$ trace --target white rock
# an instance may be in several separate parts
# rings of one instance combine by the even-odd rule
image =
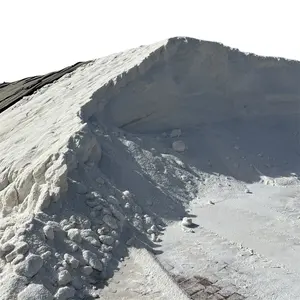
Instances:
[[[47,251],[43,253],[42,252],[41,257],[44,261],[45,260],[50,257],[51,257],[52,254],[51,251]]]
[[[114,196],[113,195],[109,195],[107,199],[108,202],[112,204],[117,206],[118,205],[120,204],[118,199]]]
[[[143,223],[141,219],[139,218],[134,218],[132,222],[132,225],[139,230],[143,230]]]
[[[26,254],[29,250],[29,246],[27,242],[21,241],[22,242],[18,242],[15,247],[14,251],[15,251],[19,254]]]
[[[79,264],[79,260],[78,260],[73,256],[69,254],[65,253],[67,254],[64,254],[64,260],[74,269],[78,268]]]
[[[69,221],[67,219],[63,219],[60,223],[60,226],[63,227],[69,224]]]
[[[18,294],[18,300],[52,300],[54,299],[52,295],[49,291],[49,290],[44,287],[43,285],[39,284],[29,284],[23,291]]]
[[[110,228],[114,229],[118,229],[118,225],[116,219],[115,220],[112,216],[108,215],[104,215],[103,220]]]
[[[150,229],[153,233],[157,233],[159,231],[157,227],[155,226],[157,225],[152,225]]]
[[[43,261],[41,257],[37,255],[32,254],[28,256],[27,257],[23,262],[22,262],[15,266],[15,272],[20,275],[25,277],[30,278],[37,274],[43,265]]]
[[[66,249],[67,251],[72,253],[76,252],[79,248],[79,246],[75,243],[69,240],[67,240],[65,241],[66,245]]]
[[[82,239],[80,232],[80,230],[78,229],[73,228],[68,230],[67,234],[70,240],[75,241],[73,242],[81,243]]]
[[[184,217],[182,220],[182,225],[186,227],[190,227],[192,224],[192,219],[190,218]]]
[[[54,239],[54,231],[52,227],[48,225],[47,225],[43,227],[43,231],[47,239],[52,240]]]
[[[107,253],[112,251],[113,249],[113,247],[111,246],[107,246],[109,245],[102,244],[101,247],[101,251]]]
[[[130,199],[131,197],[131,193],[127,190],[126,190],[122,192],[122,199]]]
[[[107,266],[109,264],[110,260],[109,258],[105,257],[101,259],[101,263],[105,266]]]
[[[96,247],[100,247],[101,245],[101,244],[98,238],[95,238],[91,236],[87,236],[89,237],[85,237],[84,240],[92,245]]]
[[[110,246],[111,245],[113,244],[115,239],[111,236],[109,235],[100,235],[99,238],[102,243]]]
[[[82,239],[86,239],[88,237],[92,237],[96,239],[98,239],[98,235],[93,230],[89,229],[83,229],[85,230],[81,230],[80,234],[81,234]]]
[[[55,295],[55,299],[58,300],[66,300],[71,298],[75,296],[75,289],[72,287],[62,287],[58,289]]]
[[[156,242],[157,238],[154,232],[153,234],[152,232],[151,237],[151,241]]]
[[[63,230],[66,231],[68,231],[70,229],[76,228],[76,223],[75,222],[71,222],[67,224],[68,225],[63,226]]]
[[[170,135],[171,138],[180,137],[182,133],[181,130],[181,129],[173,129]]]
[[[154,223],[153,219],[149,216],[148,215],[144,215],[144,221],[146,228],[150,228]]]
[[[0,250],[4,252],[4,253],[8,253],[12,251],[15,247],[15,245],[11,243],[7,242],[8,243],[5,243],[2,245]]]
[[[62,263],[61,263],[64,269],[65,269],[69,266],[68,265],[66,261],[62,261]]]
[[[88,250],[84,250],[82,253],[84,261],[90,266],[94,269],[99,270],[97,271],[101,271],[103,270],[103,266],[101,262],[98,258],[96,254]]]
[[[14,265],[18,264],[19,263],[23,260],[24,260],[25,256],[22,254],[18,254],[15,258],[11,263]]]
[[[90,229],[91,228],[91,224],[90,220],[82,220],[80,223],[82,229]]]
[[[71,275],[67,270],[63,270],[58,273],[58,284],[61,286],[63,286],[69,283],[72,279]]]
[[[85,196],[87,197],[85,198],[90,199],[101,198],[101,194],[100,193],[96,191],[93,191],[91,192]]]
[[[54,221],[48,221],[46,225],[47,225],[53,228],[54,231],[56,232],[61,230],[61,227],[59,223]],[[68,223],[64,224],[66,225]],[[67,223],[67,220],[65,220],[66,221]]]
[[[5,256],[5,258],[6,262],[10,262],[16,258],[18,254],[16,251],[13,251],[11,252]]]
[[[119,233],[117,231],[113,230],[110,232],[110,235],[116,238],[119,237]]]
[[[186,150],[186,146],[184,142],[180,140],[176,141],[175,140],[172,144],[172,147],[174,151],[179,152],[184,152]]]
[[[126,202],[124,206],[124,207],[126,210],[130,210],[131,208],[131,204],[128,202]]]
[[[76,216],[74,215],[72,215],[69,217],[69,221],[72,223],[77,223],[78,221]]]
[[[90,266],[84,266],[82,269],[82,273],[87,276],[91,275],[92,271],[93,273],[93,268]]]
[[[102,227],[97,230],[97,231],[99,235],[104,235],[110,232],[110,229],[106,227]]]

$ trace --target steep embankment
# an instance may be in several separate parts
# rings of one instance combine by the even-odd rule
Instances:
[[[263,167],[266,162],[257,160],[255,144],[248,148],[248,140],[243,138],[243,134],[251,129],[251,137],[261,126],[253,128],[252,124],[262,124],[265,132],[261,139],[268,136],[274,126],[285,125],[281,133],[291,145],[297,147],[298,138],[294,134],[298,127],[299,99],[299,86],[295,78],[300,72],[299,63],[244,54],[218,44],[183,38],[174,38],[169,40],[102,58],[79,67],[73,72],[63,76],[51,85],[45,86],[0,114],[0,146],[0,243],[1,299],[31,299],[32,295],[42,294],[45,299],[92,299],[98,297],[104,281],[111,276],[127,252],[128,244],[147,248],[156,253],[166,222],[177,220],[185,216],[188,203],[199,194],[205,194],[205,183],[209,175],[220,174],[244,181],[259,181],[262,175],[277,177],[295,171],[296,165],[282,167],[282,157],[275,157],[281,164]],[[230,148],[235,146],[234,134],[241,134],[241,147],[246,160]],[[180,130],[162,135],[163,131],[179,127],[184,129],[182,140],[174,142],[181,134]],[[276,134],[265,145],[265,151],[278,138]],[[187,150],[189,155],[177,154]]]

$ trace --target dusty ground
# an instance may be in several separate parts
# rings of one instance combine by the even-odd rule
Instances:
[[[132,248],[127,258],[120,265],[120,270],[117,272],[112,280],[108,281],[108,286],[104,288],[99,299],[109,300],[130,299],[134,300],[143,299],[147,300],[156,299],[161,300],[174,299],[187,300],[189,298],[177,285],[170,275],[163,269],[154,256],[144,249],[136,249]]]

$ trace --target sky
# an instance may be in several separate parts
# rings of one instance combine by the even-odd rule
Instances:
[[[277,56],[300,60],[299,15],[300,3],[296,0],[251,0],[171,0],[59,0],[0,0],[0,83],[4,81],[8,82],[31,76],[42,74],[60,69],[77,62],[93,59],[142,45],[149,44],[174,36],[187,36],[200,39],[219,42],[246,52],[253,52],[260,55]]]

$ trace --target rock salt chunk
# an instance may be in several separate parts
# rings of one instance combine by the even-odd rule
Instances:
[[[58,300],[66,300],[71,298],[75,296],[75,289],[72,287],[62,287],[58,289],[55,295],[55,299]]]
[[[131,193],[127,190],[126,190],[122,192],[122,198],[125,199],[130,199],[132,197]]]
[[[67,270],[63,270],[58,273],[58,284],[61,286],[63,286],[69,283],[72,279],[71,275]]]
[[[182,225],[186,227],[190,227],[192,224],[192,219],[190,218],[184,217],[182,220]]]
[[[18,254],[15,258],[11,263],[14,265],[15,265],[22,261],[23,259],[24,261],[25,256],[22,254]]]
[[[52,251],[48,251],[44,252],[42,255],[41,253],[41,257],[44,261],[45,260],[50,257],[52,253],[50,252]]]
[[[114,243],[114,238],[112,236],[106,235],[100,235],[99,238],[102,243],[110,246],[111,245]]]
[[[43,285],[39,284],[29,284],[23,291],[19,293],[17,299],[20,300],[52,300],[54,299],[52,295],[49,291],[49,290],[44,287]]]
[[[107,246],[109,245],[102,244],[101,247],[101,251],[107,253],[112,251],[113,249],[113,247],[111,246]]]
[[[71,228],[73,229],[69,229],[67,234],[68,234],[69,239],[75,242],[80,243],[81,243],[82,239],[80,232],[80,230],[78,229]]]
[[[64,260],[74,269],[78,268],[79,264],[79,260],[78,260],[73,256],[69,254],[65,253],[67,254],[64,254]]]
[[[43,261],[41,257],[37,255],[31,254],[33,255],[30,255],[22,262],[15,266],[15,272],[20,275],[25,277],[30,278],[37,274],[43,265]]]
[[[75,243],[69,240],[67,240],[65,241],[66,245],[66,250],[72,253],[76,252],[79,248],[79,246]]]
[[[11,243],[7,242],[8,243],[3,244],[1,248],[2,251],[7,253],[12,251],[15,247],[15,245]]]
[[[54,239],[54,231],[52,227],[48,225],[47,225],[43,227],[43,231],[47,239],[52,240]]]
[[[101,271],[103,270],[103,266],[101,262],[98,258],[96,254],[88,250],[84,250],[82,253],[84,261],[90,266],[94,269],[99,270],[97,271]]]

